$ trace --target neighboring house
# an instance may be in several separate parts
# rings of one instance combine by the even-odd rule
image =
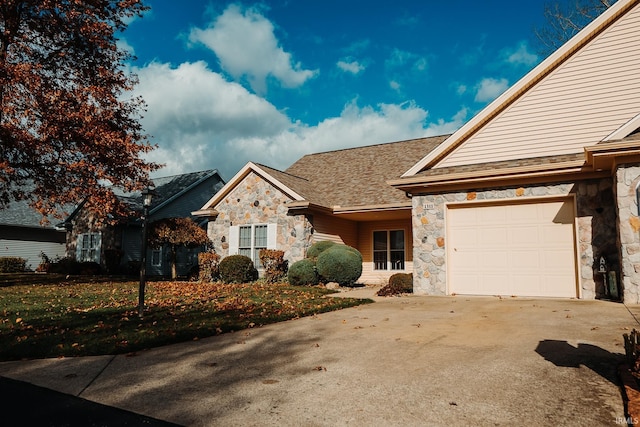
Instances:
[[[0,257],[19,257],[27,260],[26,267],[31,270],[35,270],[42,260],[41,253],[52,259],[65,256],[65,239],[66,233],[64,228],[58,228],[54,225],[59,221],[49,218],[45,224],[40,223],[44,216],[29,206],[27,201],[12,202],[6,209],[0,210]]]
[[[603,283],[619,283],[624,302],[640,303],[640,221],[638,217],[638,188],[640,178],[640,0],[620,0],[541,63],[471,120],[397,179],[390,182],[395,188],[411,194],[414,242],[414,291],[425,295],[468,294],[567,297],[590,299],[609,296]],[[604,269],[615,274],[599,274],[601,256],[607,261]]]
[[[219,255],[244,254],[252,258],[259,269],[258,253],[263,248],[283,250],[290,264],[305,257],[307,248],[315,241],[330,240],[355,247],[362,253],[364,262],[361,282],[384,283],[393,273],[413,271],[411,200],[405,193],[388,185],[386,181],[399,176],[443,141],[446,137],[433,137],[308,155],[303,157],[284,172],[249,162],[199,211],[193,213],[210,219],[208,232]]]
[[[87,261],[99,263],[108,273],[134,273],[138,271],[141,258],[141,220],[132,217],[118,221],[115,225],[96,227],[92,222],[89,212],[81,206],[68,217],[65,223],[68,231],[67,238],[67,254],[79,261]],[[171,217],[189,217],[205,226],[201,218],[192,217],[190,213],[199,207],[223,186],[224,182],[216,170],[204,171],[153,179],[153,197],[149,212],[149,222]],[[170,254],[168,248],[148,248],[146,258],[147,262],[146,271],[147,275],[167,276],[171,275]],[[197,264],[197,255],[202,249],[192,249],[182,248],[177,255],[177,269],[179,275],[187,275]],[[141,193],[128,194],[116,191],[116,195],[136,212],[143,212]]]
[[[358,248],[364,256],[363,283],[381,282],[395,272],[414,272],[414,293],[437,295],[461,294],[581,298],[622,297],[626,303],[640,303],[640,224],[638,203],[640,182],[640,0],[620,0],[452,135],[307,155],[283,172],[250,162],[194,215],[210,218],[208,231],[220,255],[243,253],[255,258],[260,247],[282,249],[290,263],[303,258],[312,241],[335,240]]]

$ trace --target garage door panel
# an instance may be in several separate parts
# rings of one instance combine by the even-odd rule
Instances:
[[[447,260],[449,268],[448,280],[450,293],[466,294],[571,297],[577,296],[574,217],[573,199],[562,200],[530,202],[495,205],[451,206],[447,212]]]
[[[538,275],[538,271],[542,268],[539,251],[531,249],[518,249],[505,252],[506,256],[502,260],[501,267],[504,271],[506,263],[510,266],[508,270],[518,273],[519,270],[535,271]]]
[[[478,246],[484,248],[500,247],[504,247],[504,246],[508,240],[508,232],[502,228],[490,226],[488,227],[479,229],[477,233],[479,240],[477,243]]]
[[[509,243],[517,245],[534,245],[537,247],[540,243],[541,237],[539,227],[535,225],[518,225],[509,228]]]

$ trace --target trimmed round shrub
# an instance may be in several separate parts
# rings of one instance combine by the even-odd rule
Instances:
[[[400,294],[405,293],[413,293],[413,277],[412,273],[396,273],[390,277],[387,285],[380,289],[377,293],[378,296],[387,296]]]
[[[219,271],[221,280],[226,283],[246,283],[255,281],[258,277],[258,272],[255,267],[252,260],[248,257],[243,255],[231,255],[221,260],[219,266]]]
[[[346,245],[337,245],[336,248],[343,249],[351,252],[355,254],[359,257],[359,258],[362,263],[362,254],[356,249],[350,246]]]
[[[362,256],[356,251],[348,249],[346,245],[337,245],[329,250],[323,251],[318,257],[316,264],[316,268],[323,281],[328,282],[336,282],[342,286],[348,286],[353,285],[362,273]]]
[[[298,286],[304,286],[317,285],[319,282],[318,274],[316,270],[314,261],[308,258],[293,263],[289,268],[288,273],[288,280],[291,285]]]
[[[307,251],[306,257],[309,258],[315,259],[323,252],[328,249],[337,245],[337,243],[330,241],[320,241],[311,245]]]

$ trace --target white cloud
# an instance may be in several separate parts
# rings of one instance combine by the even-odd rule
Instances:
[[[462,124],[457,117],[449,122],[440,120],[432,124],[427,123],[428,112],[412,102],[359,107],[355,100],[346,105],[339,116],[326,119],[314,126],[291,120],[267,101],[249,92],[237,83],[227,81],[219,74],[210,70],[203,61],[173,67],[168,64],[154,63],[133,70],[140,78],[134,95],[141,95],[148,103],[148,112],[141,122],[158,148],[145,157],[149,160],[167,165],[154,176],[164,176],[217,167],[224,178],[229,179],[249,160],[284,170],[303,155],[317,152],[407,139],[450,132]]]
[[[267,78],[272,76],[284,87],[290,88],[299,87],[309,79],[317,75],[318,71],[303,69],[300,63],[294,62],[290,53],[284,51],[274,33],[274,27],[272,23],[254,9],[243,10],[237,5],[231,5],[206,28],[193,28],[189,35],[189,42],[194,43],[201,43],[213,51],[217,56],[223,69],[236,79],[240,79],[246,77],[253,90],[259,93],[265,93]]]
[[[359,73],[365,69],[365,66],[356,61],[347,62],[342,60],[337,62],[337,67],[344,71],[351,73],[355,75]]]
[[[507,50],[504,52],[507,62],[514,65],[523,65],[529,67],[533,66],[537,63],[539,58],[536,54],[529,52],[528,48],[528,44],[525,42],[520,42],[515,50]]]
[[[489,78],[484,78],[476,87],[476,91],[475,102],[486,102],[491,101],[497,97],[505,91],[509,87],[508,80],[504,78],[499,79]]]
[[[389,84],[390,88],[396,91],[400,91],[401,87],[401,84],[398,82],[394,80],[391,80]]]

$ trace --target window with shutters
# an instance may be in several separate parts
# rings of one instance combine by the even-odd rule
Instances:
[[[78,235],[76,245],[76,259],[81,262],[93,262],[100,263],[101,235],[100,233],[86,233]]]
[[[405,245],[404,230],[385,230],[383,231],[374,231],[373,236],[373,248],[374,270],[405,270]]]
[[[261,249],[275,249],[275,236],[276,224],[253,224],[249,225],[237,226],[237,250],[235,253],[246,256],[252,259],[257,269],[262,267],[260,262],[259,255]],[[231,227],[231,247],[230,254],[234,254],[234,227]]]

